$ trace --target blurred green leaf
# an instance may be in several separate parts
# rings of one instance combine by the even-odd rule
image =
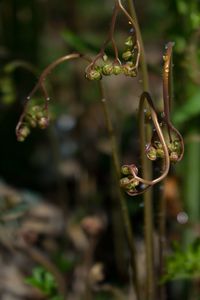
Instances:
[[[55,279],[51,273],[46,270],[42,267],[37,267],[33,269],[32,276],[26,278],[25,282],[37,288],[46,295],[50,297],[57,297],[57,293],[58,293],[57,289],[57,285]],[[60,299],[62,298],[57,298]]]
[[[1,99],[2,103],[8,105],[12,104],[15,100],[15,89],[13,81],[10,77],[6,76],[1,78],[0,79],[0,87]]]
[[[200,114],[200,91],[199,91],[193,95],[193,97],[187,101],[183,102],[185,103],[177,109],[176,110],[173,116],[173,119],[176,124],[180,126],[181,125],[187,121],[188,121]]]
[[[173,254],[167,258],[166,263],[166,273],[163,278],[162,277],[161,283],[165,283],[167,281],[172,280],[185,279],[200,278],[200,239],[196,239],[185,251],[181,250],[180,247],[176,247]]]
[[[29,71],[35,75],[38,75],[38,71],[36,67],[35,67],[31,64],[28,62],[20,60],[15,60],[10,62],[4,66],[4,72],[6,73],[10,73],[14,72],[17,68],[21,68],[25,69]]]
[[[89,51],[96,52],[97,52],[99,48],[95,45],[91,43],[91,41],[86,40],[82,38],[74,33],[68,30],[66,30],[62,32],[61,35],[65,42],[67,42],[67,44],[75,50],[79,52],[84,52],[84,53]]]

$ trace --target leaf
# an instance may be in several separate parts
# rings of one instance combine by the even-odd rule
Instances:
[[[182,125],[186,122],[199,115],[200,113],[200,92],[197,92],[188,100],[184,102],[184,104],[177,109],[173,116],[173,121],[177,124],[175,125],[180,126]]]
[[[85,40],[71,31],[67,30],[66,30],[62,32],[61,35],[63,38],[68,44],[70,46],[77,51],[82,52],[86,52],[90,51],[97,52],[99,48],[90,42]]]

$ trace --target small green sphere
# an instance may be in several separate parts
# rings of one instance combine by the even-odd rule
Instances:
[[[129,50],[127,51],[122,54],[122,58],[126,61],[127,61],[132,58],[132,52]]]
[[[114,75],[118,75],[122,73],[122,67],[119,65],[114,65],[113,68],[113,73]]]
[[[113,65],[111,64],[106,64],[102,67],[102,71],[103,75],[108,76],[113,74]]]
[[[100,80],[102,79],[102,75],[100,71],[101,70],[94,69],[89,70],[86,74],[86,78],[90,80]]]

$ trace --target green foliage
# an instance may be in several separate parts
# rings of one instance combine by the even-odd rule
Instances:
[[[59,253],[54,257],[54,261],[56,265],[62,273],[63,272],[67,272],[65,273],[72,271],[75,265],[76,261],[72,259],[68,259],[65,257],[60,253]]]
[[[83,52],[84,53],[89,51],[96,52],[98,51],[98,45],[95,46],[92,42],[81,37],[73,32],[69,30],[64,30],[61,34],[62,37],[67,44],[75,50],[79,52]]]
[[[189,121],[200,114],[200,100],[199,102],[200,96],[200,91],[198,90],[189,100],[184,102],[182,106],[180,106],[178,110],[177,109],[173,117],[174,122],[179,126],[184,125],[185,122]]]
[[[15,93],[16,93],[14,85],[12,78],[8,76],[5,76],[0,78],[0,86],[1,102],[6,105],[12,105],[16,98]]]
[[[55,280],[52,274],[43,268],[43,267],[40,266],[33,269],[32,275],[25,280],[27,284],[29,284],[32,286],[37,288],[48,297],[49,300],[63,300],[63,298],[62,297],[58,295],[57,285]]]
[[[174,249],[174,253],[170,256],[167,258],[166,265],[166,273],[160,282],[164,283],[171,280],[184,279],[200,278],[200,239],[196,239],[185,251],[181,250],[180,246],[176,245]]]

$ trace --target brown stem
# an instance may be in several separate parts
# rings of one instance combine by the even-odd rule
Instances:
[[[170,165],[170,160],[167,146],[158,120],[152,100],[150,96],[147,92],[144,92],[141,96],[140,100],[139,111],[143,108],[145,100],[146,101],[147,101],[149,105],[152,119],[153,122],[159,139],[162,145],[164,153],[164,170],[162,174],[158,177],[152,180],[145,179],[141,177],[137,176],[137,174],[135,171],[135,165],[132,169],[130,166],[130,171],[131,171],[133,178],[132,180],[133,182],[135,179],[142,183],[148,186],[143,191],[138,193],[137,191],[132,193],[128,191],[128,194],[132,196],[140,194],[147,190],[147,188],[156,184],[164,179],[167,175],[169,171]],[[132,181],[130,181],[128,184]]]
[[[48,93],[45,87],[44,83],[47,77],[57,66],[66,61],[68,61],[74,59],[82,58],[88,62],[92,62],[90,58],[79,53],[73,53],[68,55],[67,55],[60,58],[56,60],[48,66],[45,69],[40,76],[38,81],[37,83],[27,97],[23,108],[23,111],[20,117],[16,127],[16,133],[18,136],[18,132],[25,116],[28,105],[29,102],[38,89],[41,89],[44,95],[45,99],[45,107],[47,110],[47,104],[50,99],[48,95]]]
[[[170,109],[172,97],[171,87],[172,69],[172,49],[174,44],[173,42],[169,42],[166,46],[166,52],[164,56],[163,78],[163,91],[164,111],[164,119],[167,125],[168,132],[170,143],[172,140],[172,138],[171,134],[174,133],[178,138],[180,143],[181,151],[181,152],[178,159],[179,162],[181,160],[184,154],[184,144],[182,136],[179,132],[173,125],[171,122],[170,117]]]
[[[162,195],[160,195],[159,215],[159,278],[162,278],[163,276],[165,271],[164,266],[164,250],[166,245],[165,236],[166,217],[166,203],[165,194],[162,193]],[[166,298],[166,292],[164,284],[160,285],[159,285],[158,289],[159,297],[160,300],[165,300]]]
[[[154,274],[154,265],[153,242],[153,227],[152,200],[152,196],[151,191],[147,191],[144,194],[144,215],[145,237],[146,261],[146,294],[147,300],[154,300],[155,289]],[[127,0],[128,5],[129,9],[131,15],[134,20],[136,31],[141,51],[140,60],[142,79],[143,87],[143,91],[149,91],[149,83],[147,66],[144,48],[143,41],[138,21],[137,16],[133,2],[133,0]],[[147,160],[145,156],[145,133],[143,129],[144,119],[144,112],[145,106],[140,108],[139,117],[140,139],[141,151],[142,163],[143,177],[147,178],[151,178],[152,174],[152,171],[150,163]],[[146,131],[148,140],[149,140],[150,136],[148,128]]]
[[[131,265],[133,272],[132,271],[133,276],[132,281],[133,281],[133,285],[135,288],[137,299],[140,300],[140,295],[139,282],[137,266],[136,259],[136,250],[134,237],[133,233],[130,219],[128,209],[126,202],[126,200],[123,195],[121,189],[119,189],[119,195],[120,207],[124,224],[124,227],[130,252],[131,258]],[[113,128],[107,102],[104,89],[102,82],[100,82],[100,86],[101,100],[102,101],[106,124],[110,138],[112,150],[112,156],[115,170],[117,177],[118,181],[120,178],[120,166],[118,152]]]

